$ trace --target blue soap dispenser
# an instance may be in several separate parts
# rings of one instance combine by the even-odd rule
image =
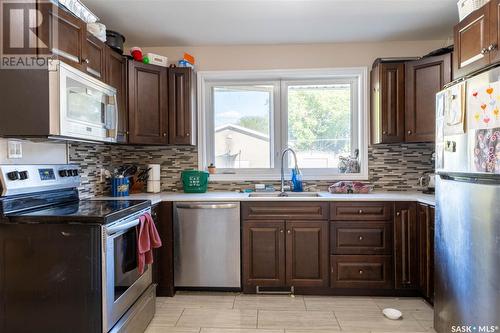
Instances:
[[[299,169],[298,168],[294,168],[293,170],[292,168],[292,185],[293,189],[291,190],[294,192],[303,192],[303,186],[302,175]]]

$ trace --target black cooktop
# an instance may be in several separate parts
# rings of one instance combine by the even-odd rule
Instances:
[[[100,224],[107,224],[128,216],[147,208],[152,204],[149,200],[81,200],[73,202],[51,206],[39,209],[14,213],[6,216],[11,223],[77,223]]]

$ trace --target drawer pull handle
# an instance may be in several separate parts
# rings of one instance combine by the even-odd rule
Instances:
[[[363,214],[364,212],[361,208],[358,212],[359,214]]]
[[[359,274],[362,275],[364,273],[363,270],[359,270]]]
[[[364,237],[363,239],[363,236],[359,236],[359,241],[363,241]]]
[[[280,233],[284,233],[284,230],[282,229],[281,228]]]

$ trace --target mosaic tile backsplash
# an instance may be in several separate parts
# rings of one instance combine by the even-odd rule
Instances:
[[[135,164],[142,168],[149,164],[161,164],[161,191],[182,191],[180,176],[181,171],[188,168],[198,168],[197,147],[180,146],[162,147],[140,146],[126,146],[98,145],[79,143],[71,143],[68,145],[69,163],[80,164],[82,171],[82,184],[80,190],[82,198],[109,194],[110,188],[109,180],[101,176],[101,169],[112,170],[124,164]],[[419,190],[418,180],[424,172],[433,172],[433,164],[431,160],[434,144],[419,143],[417,144],[377,145],[369,148],[369,183],[373,185],[375,190],[394,191],[404,191]],[[210,182],[209,191],[235,191],[250,186],[255,182]],[[305,185],[307,189],[325,191],[336,179],[329,181],[306,181]],[[278,189],[279,182],[274,184]]]

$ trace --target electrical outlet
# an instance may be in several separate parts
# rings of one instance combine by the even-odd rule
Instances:
[[[22,154],[22,142],[18,141],[10,140],[8,142],[8,158],[11,159],[21,159],[23,155]]]

